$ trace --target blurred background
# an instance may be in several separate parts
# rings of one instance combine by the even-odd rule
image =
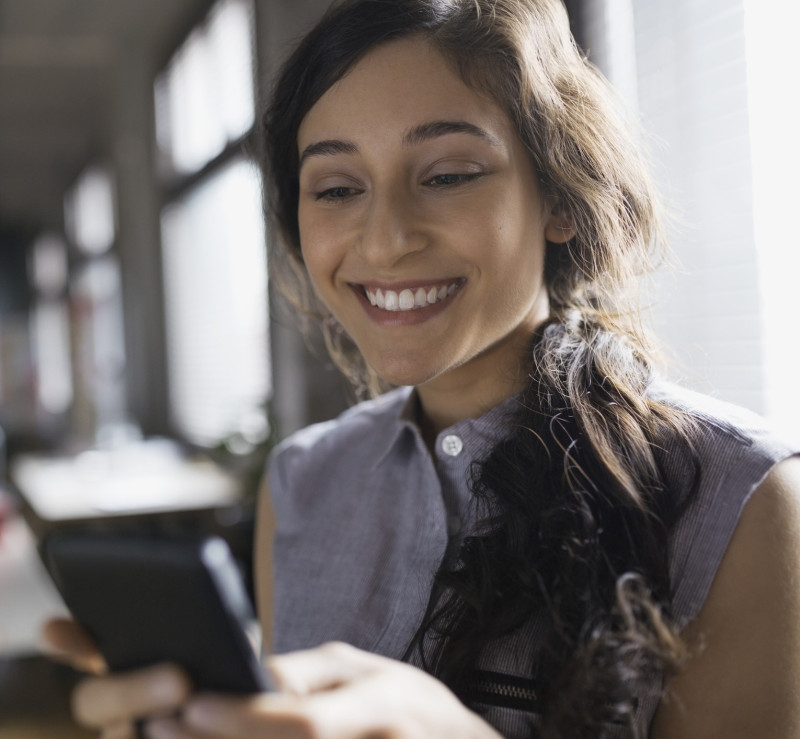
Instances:
[[[277,66],[300,35],[325,10],[326,0],[0,0],[0,474],[0,655],[35,650],[38,621],[61,606],[35,556],[36,541],[55,525],[136,526],[168,531],[199,528],[222,531],[246,561],[255,489],[265,455],[275,441],[309,422],[333,416],[352,399],[315,342],[304,342],[291,316],[268,291],[260,179],[255,165],[259,111]],[[771,0],[568,0],[575,38],[616,87],[629,115],[640,125],[672,214],[671,240],[679,268],[662,271],[644,295],[652,322],[664,341],[673,379],[764,414],[788,435],[800,432],[797,321],[800,314],[800,240],[791,224],[800,203],[797,60],[791,53],[800,13],[794,5]]]

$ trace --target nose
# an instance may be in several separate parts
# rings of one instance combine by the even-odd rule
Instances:
[[[391,268],[409,254],[423,250],[426,246],[427,242],[419,215],[411,197],[399,189],[392,189],[381,193],[375,192],[367,209],[359,238],[359,249],[363,258],[374,268]]]

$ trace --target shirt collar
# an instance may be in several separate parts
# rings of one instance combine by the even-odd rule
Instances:
[[[455,434],[461,438],[470,457],[474,458],[508,434],[511,429],[511,419],[520,406],[522,393],[511,396],[479,417],[464,419],[443,430],[437,435],[436,448],[440,448],[443,437]],[[385,448],[377,456],[374,467],[378,467],[389,455],[405,434],[412,433],[423,446],[420,428],[417,422],[419,410],[419,400],[417,390],[412,387],[405,387],[395,392],[403,392],[405,396],[404,402],[399,406],[396,422],[387,436]]]

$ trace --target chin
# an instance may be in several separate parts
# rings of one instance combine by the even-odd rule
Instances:
[[[421,366],[415,362],[404,361],[390,362],[385,361],[381,362],[369,363],[372,370],[384,381],[398,386],[402,385],[415,386],[421,385],[437,376],[440,372],[438,368],[433,368],[429,366]]]

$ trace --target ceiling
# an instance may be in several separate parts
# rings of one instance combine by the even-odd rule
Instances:
[[[113,137],[121,64],[125,63],[123,49],[143,50],[154,71],[210,2],[206,0],[0,0],[0,230],[35,231],[60,227],[63,192],[91,157],[108,153]]]

